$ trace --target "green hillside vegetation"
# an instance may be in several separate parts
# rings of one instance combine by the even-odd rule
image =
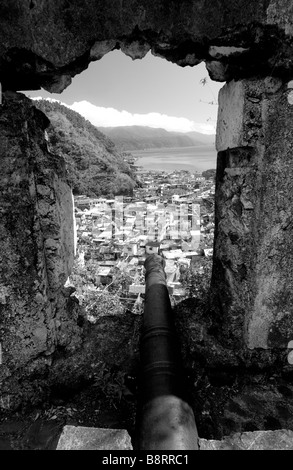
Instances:
[[[116,195],[131,195],[136,184],[135,176],[129,166],[124,160],[123,154],[118,151],[113,142],[88,121],[76,112],[56,102],[52,102],[44,100],[37,100],[34,104],[49,117],[51,124],[48,129],[49,143],[52,152],[58,155],[62,155],[66,161],[68,173],[68,179],[73,191],[74,195],[79,195],[83,194],[92,197],[106,196],[113,197]]]
[[[216,180],[216,169],[211,169],[204,171],[202,174],[203,178],[204,176],[206,180],[207,179],[214,178],[212,179]]]

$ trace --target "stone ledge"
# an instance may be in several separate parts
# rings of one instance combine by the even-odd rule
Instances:
[[[293,450],[293,431],[289,430],[277,430],[275,431],[261,431],[238,433],[225,438],[221,441],[200,439],[199,442],[200,450]]]
[[[133,450],[130,437],[126,430],[106,429],[69,426],[65,426],[59,440],[56,450]]]
[[[133,450],[130,437],[126,430],[65,426],[59,440],[56,450]],[[289,430],[278,430],[274,431],[260,431],[239,433],[226,437],[222,440],[213,440],[199,439],[199,446],[200,450],[293,450],[293,431]]]

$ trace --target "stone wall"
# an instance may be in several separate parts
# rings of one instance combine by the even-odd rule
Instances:
[[[73,76],[85,69],[91,61],[100,59],[111,50],[119,49],[134,59],[144,57],[150,49],[153,54],[183,66],[193,66],[204,60],[212,78],[221,81],[258,75],[266,76],[273,67],[276,74],[280,72],[290,74],[292,70],[292,46],[293,27],[291,2],[280,0],[179,0],[126,0],[122,1],[92,0],[85,2],[78,0],[24,0],[20,2],[15,0],[2,0],[0,7],[0,80],[5,88],[17,90],[45,88],[53,92],[60,92],[69,85]]]
[[[57,156],[49,153],[44,132],[49,122],[45,116],[33,106],[32,102],[21,94],[7,92],[3,97],[0,118],[0,209],[1,213],[0,222],[0,341],[2,349],[2,361],[0,372],[1,405],[5,407],[5,382],[15,374],[21,374],[22,369],[28,371],[35,361],[41,361],[44,366],[51,364],[51,356],[59,343],[69,346],[69,337],[71,349],[80,343],[80,330],[72,318],[73,330],[64,328],[63,320],[65,308],[60,308],[60,298],[64,284],[72,267],[74,247],[73,232],[73,204],[71,190],[66,181],[65,162]]]
[[[216,294],[213,302],[218,308],[217,325],[211,327],[223,347],[232,350],[283,348],[293,339],[292,316],[292,175],[291,151],[293,144],[291,129],[293,116],[291,82],[293,75],[293,29],[292,2],[281,0],[225,0],[218,2],[211,0],[127,0],[123,1],[39,0],[2,0],[0,6],[0,82],[5,93],[0,111],[0,247],[0,339],[2,354],[0,373],[0,406],[10,408],[13,387],[20,389],[17,377],[33,377],[50,367],[55,354],[60,348],[67,353],[74,353],[82,343],[83,328],[78,326],[78,310],[63,287],[73,262],[72,195],[66,181],[64,161],[48,152],[44,131],[48,123],[44,115],[35,109],[30,101],[14,91],[44,88],[52,92],[61,92],[70,84],[72,77],[86,69],[91,61],[99,60],[108,52],[118,48],[134,59],[143,58],[148,52],[183,66],[193,66],[205,60],[211,78],[228,83],[221,92],[217,140],[218,158],[216,198],[216,228],[213,282]]]
[[[271,77],[230,82],[220,92],[217,137],[218,163],[216,197],[216,225],[214,282],[223,316],[222,332],[228,343],[251,348],[287,348],[288,342],[293,339],[293,319],[292,314],[293,288],[293,252],[292,248],[293,228],[292,224],[293,210],[293,177],[292,154],[293,142],[292,127],[293,123],[292,90],[292,83]]]

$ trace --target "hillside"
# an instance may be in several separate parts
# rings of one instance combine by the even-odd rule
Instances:
[[[172,148],[197,146],[209,144],[213,144],[214,140],[214,136],[209,136],[194,132],[188,134],[176,132],[169,132],[164,129],[160,129],[140,126],[123,126],[121,127],[116,127],[100,128],[100,130],[112,140],[118,148],[125,151],[151,149],[152,148]]]
[[[203,134],[198,132],[192,131],[194,132],[189,132],[183,135],[189,136],[187,137],[191,138],[194,143],[194,145],[198,145],[198,142],[201,142],[200,145],[215,145],[216,135],[214,134]]]
[[[123,195],[131,194],[133,189],[136,184],[134,174],[113,142],[88,121],[76,112],[56,102],[51,102],[44,100],[35,101],[35,105],[49,117],[51,124],[48,130],[49,140],[52,152],[63,156],[67,164],[68,174],[68,179],[75,195],[82,194],[93,197]]]

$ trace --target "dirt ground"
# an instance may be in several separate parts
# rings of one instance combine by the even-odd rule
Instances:
[[[95,389],[92,387],[87,389],[69,401],[57,400],[53,403],[46,403],[35,409],[27,409],[13,413],[6,412],[2,412],[0,418],[0,450],[55,450],[64,425],[120,429],[126,429],[133,436],[136,410],[136,405],[134,397],[122,398],[119,403],[109,402],[104,397],[97,398]]]

